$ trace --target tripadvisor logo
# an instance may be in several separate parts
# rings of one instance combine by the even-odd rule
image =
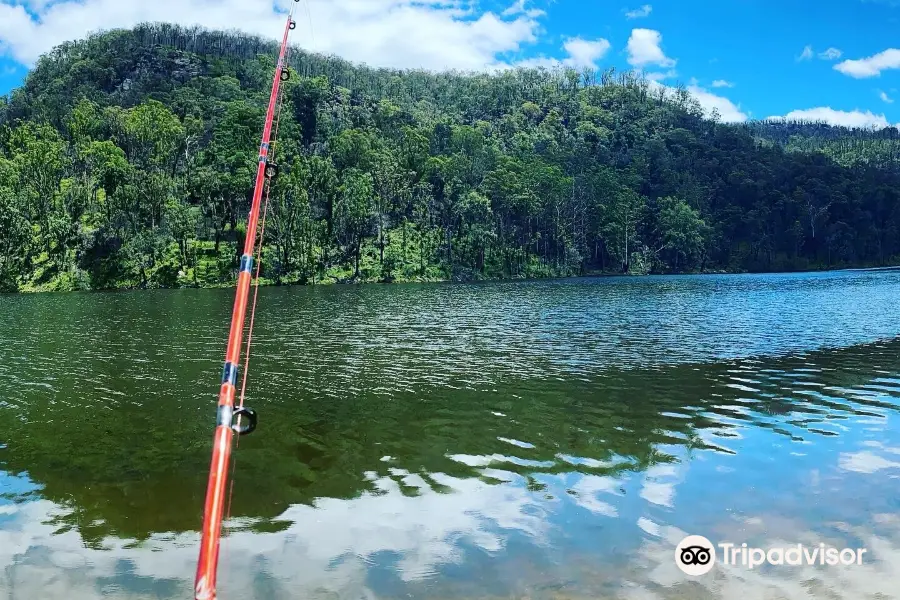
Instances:
[[[862,557],[868,550],[864,548],[842,548],[828,547],[823,543],[811,547],[799,544],[782,547],[771,547],[767,549],[749,547],[746,543],[738,544],[723,542],[716,545],[703,536],[689,535],[678,544],[675,550],[675,563],[684,573],[694,576],[704,575],[710,571],[717,561],[717,548],[720,563],[727,565],[742,566],[752,569],[764,564],[793,566],[818,564],[831,566],[842,565],[846,566],[862,564]]]
[[[684,573],[694,576],[699,576],[705,574],[711,570],[716,561],[715,547],[706,537],[695,535],[689,535],[682,540],[675,549],[675,561],[677,565]]]

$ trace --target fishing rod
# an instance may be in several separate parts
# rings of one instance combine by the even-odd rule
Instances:
[[[290,78],[290,72],[286,64],[286,56],[290,32],[296,28],[293,5],[285,27],[273,81],[259,153],[259,160],[243,252],[241,257],[235,298],[218,401],[217,415],[205,506],[194,594],[195,600],[216,600],[216,582],[223,512],[225,508],[225,491],[234,435],[247,435],[256,429],[257,415],[253,410],[243,405],[243,385],[240,404],[236,409],[234,403],[243,332],[254,260],[258,224],[263,191],[278,174],[278,168],[269,155],[273,121],[280,92],[280,84]],[[259,268],[257,264],[256,279],[258,286]],[[242,418],[246,418],[248,423],[242,424]]]

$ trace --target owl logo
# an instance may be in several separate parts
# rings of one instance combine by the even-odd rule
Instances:
[[[693,576],[699,576],[708,573],[715,564],[715,548],[712,542],[703,536],[689,535],[678,544],[675,551],[675,561],[677,566],[686,574]]]

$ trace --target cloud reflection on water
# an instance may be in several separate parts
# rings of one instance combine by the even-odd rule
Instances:
[[[243,442],[234,513],[254,517],[236,522],[222,549],[222,599],[383,599],[392,598],[645,599],[862,598],[878,589],[888,599],[896,586],[898,534],[895,522],[900,432],[892,423],[900,396],[900,342],[897,317],[898,275],[829,275],[704,278],[323,290],[269,289],[255,360],[266,386],[253,401],[267,414],[266,433]],[[199,536],[185,532],[197,526],[209,456],[203,443],[219,357],[222,301],[213,294],[173,293],[52,297],[12,300],[12,326],[1,332],[0,397],[10,398],[0,452],[0,600],[189,598]],[[851,573],[717,570],[704,580],[688,581],[672,563],[673,546],[685,532],[751,542],[864,539],[876,561]],[[884,336],[893,340],[855,346]]]
[[[674,546],[689,532],[675,524],[689,508],[679,504],[678,487],[696,488],[703,478],[691,478],[691,462],[657,466],[621,479],[578,474],[544,477],[545,491],[528,491],[524,477],[497,469],[509,483],[499,485],[435,474],[430,478],[453,491],[440,493],[421,478],[397,468],[392,477],[373,478],[377,491],[349,500],[322,498],[312,506],[291,506],[277,521],[290,523],[281,531],[259,533],[251,522],[231,523],[234,530],[223,542],[220,587],[223,597],[250,599],[309,598],[367,599],[405,597],[458,597],[465,584],[454,581],[453,570],[479,561],[493,564],[486,574],[514,571],[519,598],[652,600],[691,598],[770,600],[890,598],[900,572],[900,516],[877,512],[860,525],[834,521],[812,524],[803,514],[801,492],[795,513],[715,514],[707,523],[716,539],[771,546],[803,543],[813,546],[822,541],[852,548],[857,541],[869,549],[864,565],[851,568],[794,567],[752,570],[718,564],[711,575],[692,580],[678,571],[672,559]],[[100,548],[88,548],[76,530],[61,532],[52,519],[68,510],[46,499],[0,505],[0,597],[12,600],[185,598],[190,595],[198,536],[157,534],[141,544],[107,537]],[[867,476],[874,464],[892,479],[900,473],[899,465],[884,458],[899,452],[894,446],[865,441],[824,468],[824,479]],[[580,552],[560,552],[560,538],[574,535],[566,525],[576,511],[589,511],[602,530],[608,525],[613,531],[632,515],[641,535],[600,541]],[[483,582],[481,597],[491,597],[491,581]],[[639,491],[641,502],[622,491]],[[518,564],[544,568],[515,570]],[[831,528],[823,535],[821,524]]]

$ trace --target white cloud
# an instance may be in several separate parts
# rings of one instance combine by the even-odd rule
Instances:
[[[479,11],[474,1],[424,0],[307,0],[309,15],[307,19],[306,6],[298,8],[298,26],[291,41],[307,49],[341,56],[349,60],[387,67],[473,70],[502,66],[504,54],[520,52],[524,45],[537,41],[542,11],[527,8],[525,1],[517,1],[503,14]],[[235,29],[272,38],[280,35],[285,17],[284,12],[274,10],[271,0],[223,0],[212,3],[207,0],[63,0],[47,6],[32,5],[30,15],[22,5],[0,4],[0,54],[27,65],[33,64],[38,56],[64,41],[82,38],[92,31],[119,27],[128,28],[145,21],[165,21],[188,25],[201,25],[210,29]],[[295,5],[289,0],[278,0],[282,8]]]
[[[749,115],[741,110],[740,105],[735,105],[730,99],[713,93],[693,83],[685,88],[689,95],[696,100],[707,117],[711,117],[714,110],[718,113],[720,121],[726,123],[736,123],[748,121]],[[652,90],[661,89],[669,96],[675,93],[676,88],[661,84],[645,75],[650,80],[649,85]]]
[[[651,72],[643,73],[643,76],[647,79],[651,81],[661,81],[667,79],[671,79],[677,77],[677,71],[673,70],[670,70],[666,72]]]
[[[842,51],[838,49],[833,47],[829,47],[828,49],[818,54],[818,57],[823,60],[836,60],[842,56]]]
[[[879,90],[879,96],[881,100],[889,104],[894,102],[894,100],[888,96],[886,92]]]
[[[546,14],[543,10],[531,8],[532,9],[527,8],[527,2],[530,0],[516,0],[514,3],[502,12],[502,16],[512,16],[522,14],[535,18]]]
[[[725,87],[730,88],[734,87],[735,84],[726,80],[719,79],[712,82],[712,87],[717,88]]]
[[[628,63],[636,67],[643,67],[649,65],[657,65],[664,68],[675,67],[676,61],[666,56],[661,48],[662,36],[658,31],[647,29],[633,29],[630,37],[627,43]]]
[[[625,14],[626,18],[630,19],[643,18],[649,16],[652,10],[652,5],[646,4],[635,10],[627,11]]]
[[[508,16],[525,12],[525,8],[526,0],[516,0],[513,4],[503,11],[503,16]]]
[[[811,46],[807,45],[804,49],[800,56],[797,57],[798,62],[799,61],[812,59],[814,54],[813,50]]]
[[[863,112],[859,110],[847,111],[836,110],[829,107],[819,107],[810,109],[792,111],[783,116],[772,116],[766,120],[810,121],[825,122],[832,125],[865,128],[869,127],[878,129],[891,126],[884,114],[877,115],[869,111]]]
[[[596,61],[604,56],[611,46],[607,39],[587,40],[577,37],[567,39],[563,45],[563,47],[569,55],[568,61],[574,66],[596,66]]]
[[[892,69],[900,69],[900,49],[891,48],[867,58],[852,60],[846,60],[835,65],[834,69],[846,75],[856,78],[862,78],[875,77],[880,75],[882,71]]]
[[[578,37],[565,39],[562,47],[569,56],[561,60],[547,57],[534,57],[517,62],[515,66],[528,67],[542,67],[551,68],[561,66],[566,66],[576,68],[582,68],[586,67],[597,68],[597,62],[607,53],[611,46],[609,41],[605,39],[588,40]]]
[[[735,104],[726,97],[717,95],[699,86],[688,86],[688,91],[698,102],[703,109],[707,116],[711,115],[713,110],[717,111],[722,122],[729,123],[743,122],[748,119],[748,115],[740,110],[740,106]]]

